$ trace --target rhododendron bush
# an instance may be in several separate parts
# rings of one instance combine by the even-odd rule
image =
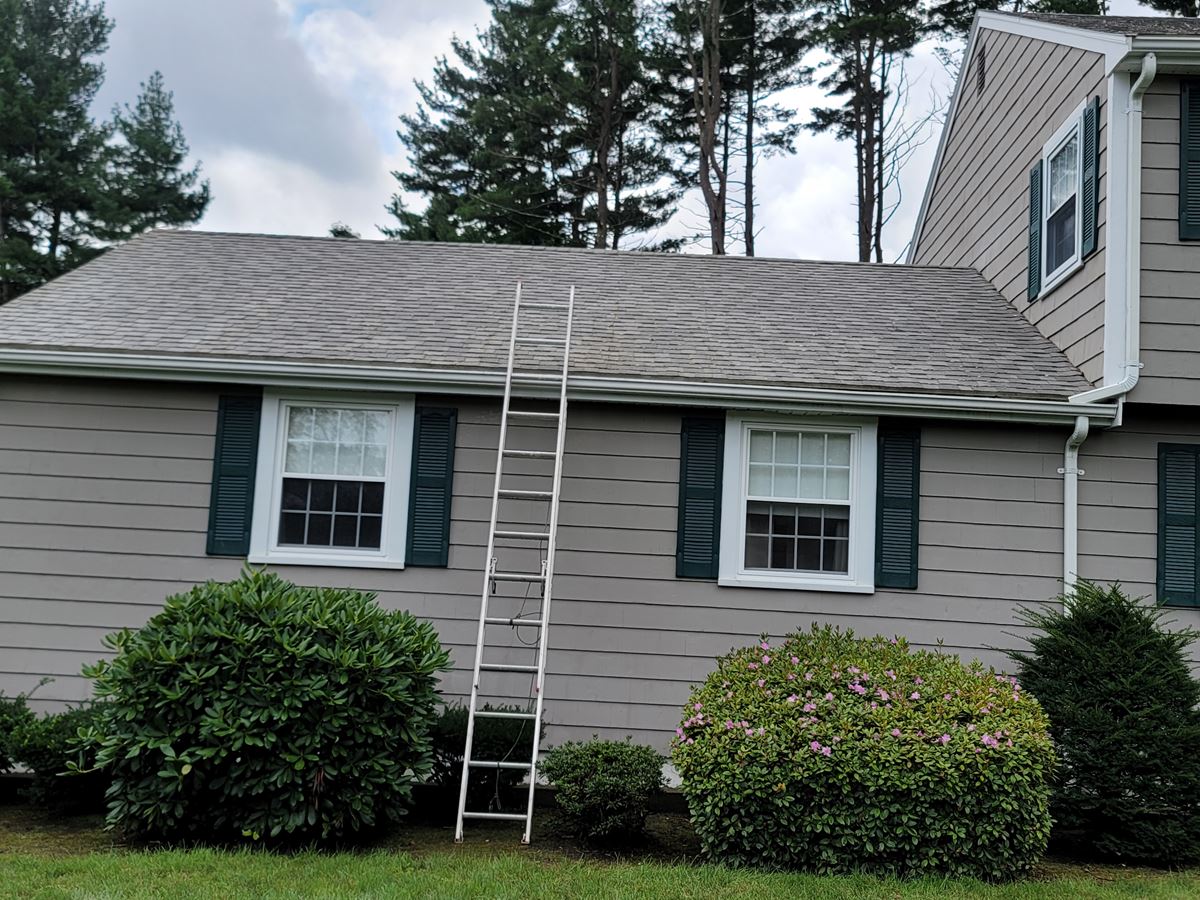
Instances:
[[[911,650],[903,639],[855,639],[852,633],[814,626],[812,631],[730,652],[691,697],[671,754],[705,853],[718,862],[826,872],[939,873],[1002,880],[1025,873],[1045,850],[1051,824],[1048,805],[1055,760],[1046,718],[1037,701],[1012,678],[947,654]]]

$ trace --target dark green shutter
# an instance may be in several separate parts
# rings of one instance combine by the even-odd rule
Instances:
[[[725,423],[723,419],[686,417],[682,420],[677,541],[677,577],[716,579],[719,567],[720,523]]]
[[[1159,601],[1164,604],[1193,606],[1200,605],[1200,567],[1196,564],[1200,553],[1200,497],[1200,445],[1159,444],[1158,554],[1157,575]]]
[[[406,565],[415,566],[443,567],[448,566],[457,410],[449,408],[418,407],[416,411],[413,444],[407,541]]]
[[[877,587],[916,589],[918,574],[919,518],[920,430],[909,426],[881,423],[878,442],[878,462],[875,583]]]
[[[1030,209],[1027,262],[1028,266],[1027,281],[1027,293],[1029,302],[1035,299],[1040,294],[1041,282],[1041,241],[1042,219],[1042,164],[1040,160],[1030,171],[1029,203]]]
[[[262,400],[261,394],[220,395],[218,409],[207,543],[208,555],[246,556],[249,548]]]
[[[1081,228],[1082,238],[1081,259],[1095,252],[1097,245],[1098,223],[1098,179],[1099,157],[1099,97],[1094,97],[1084,110],[1082,127]]]
[[[1181,240],[1200,240],[1200,80],[1183,80],[1180,87],[1179,223],[1179,236]]]

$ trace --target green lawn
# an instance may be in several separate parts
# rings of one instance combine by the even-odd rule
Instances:
[[[464,846],[453,845],[448,828],[404,829],[381,848],[369,852],[277,854],[255,851],[146,851],[117,847],[96,828],[96,820],[55,821],[13,808],[0,807],[0,898],[292,898],[296,897],[445,898],[610,898],[639,897],[696,898],[896,898],[992,898],[996,900],[1081,900],[1088,898],[1200,898],[1200,874],[1170,874],[1110,867],[1044,866],[1033,880],[998,887],[959,881],[900,882],[863,877],[834,878],[735,871],[697,864],[588,858],[545,841],[535,848],[522,850],[511,830],[478,831]]]

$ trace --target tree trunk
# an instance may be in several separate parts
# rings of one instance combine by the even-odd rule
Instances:
[[[721,63],[720,36],[724,0],[708,0],[698,22],[701,42],[699,66],[691,53],[691,64],[694,85],[693,96],[698,128],[699,180],[708,215],[711,252],[715,255],[725,255],[725,233],[727,169],[717,158],[717,139],[723,105],[720,67]]]
[[[757,37],[756,0],[749,0],[747,7],[749,18],[748,30],[749,38],[746,83],[745,172],[744,195],[744,237],[745,255],[752,258],[755,254],[754,213],[754,173],[755,151],[754,147],[756,70],[757,57],[755,41]]]

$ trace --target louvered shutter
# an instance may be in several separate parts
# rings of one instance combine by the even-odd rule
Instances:
[[[876,538],[876,565],[875,582],[877,587],[916,589],[918,574],[920,445],[919,429],[901,425],[893,426],[881,423],[879,431]]]
[[[686,417],[682,420],[677,546],[677,577],[714,579],[718,576],[722,479],[725,423],[723,419]]]
[[[1199,605],[1197,556],[1200,543],[1200,511],[1198,507],[1198,472],[1200,468],[1200,445],[1159,444],[1158,570],[1157,575],[1159,600],[1166,605]]]
[[[1041,283],[1041,245],[1042,223],[1042,164],[1040,160],[1030,171],[1029,201],[1030,207],[1027,261],[1027,295],[1030,302],[1040,294]]]
[[[219,397],[207,543],[208,555],[246,556],[249,548],[262,400],[260,395],[223,395]]]
[[[406,566],[444,567],[448,565],[457,410],[449,408],[417,407],[415,417],[407,541]]]
[[[1200,240],[1200,80],[1183,80],[1180,89],[1180,129],[1179,236],[1181,240]]]
[[[1081,259],[1095,252],[1097,246],[1098,226],[1098,178],[1099,156],[1099,97],[1094,97],[1084,110],[1082,126],[1081,219],[1082,246],[1081,251]]]

